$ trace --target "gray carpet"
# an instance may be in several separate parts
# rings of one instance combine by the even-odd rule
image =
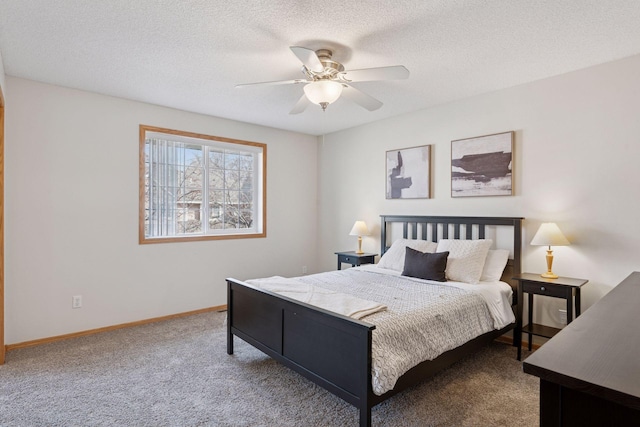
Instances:
[[[226,355],[225,313],[207,313],[8,352],[6,364],[0,367],[0,426],[11,426],[358,426],[358,417],[356,409],[236,338],[235,355]],[[515,360],[515,348],[508,345],[495,343],[418,386],[399,394],[373,408],[373,426],[538,426],[538,380],[522,372],[521,363]]]

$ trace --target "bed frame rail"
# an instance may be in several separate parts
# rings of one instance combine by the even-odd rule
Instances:
[[[371,425],[372,388],[371,369],[371,348],[373,325],[302,303],[253,286],[230,277],[228,281],[227,354],[233,354],[233,335],[237,336],[317,384],[360,409],[361,425]]]

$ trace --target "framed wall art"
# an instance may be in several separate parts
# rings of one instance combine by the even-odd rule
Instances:
[[[451,197],[488,196],[508,196],[513,194],[513,147],[514,131],[451,141]]]
[[[386,151],[386,199],[405,199],[430,198],[431,179],[431,145]]]

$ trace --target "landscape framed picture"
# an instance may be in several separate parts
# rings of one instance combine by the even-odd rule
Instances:
[[[513,194],[513,147],[514,131],[451,141],[451,197],[488,196],[509,196]]]
[[[386,151],[386,199],[407,199],[430,198],[431,192],[431,145]]]

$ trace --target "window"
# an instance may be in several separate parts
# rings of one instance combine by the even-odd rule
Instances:
[[[149,243],[236,238],[266,237],[266,145],[264,144],[158,128],[140,125],[140,188],[139,243]]]

